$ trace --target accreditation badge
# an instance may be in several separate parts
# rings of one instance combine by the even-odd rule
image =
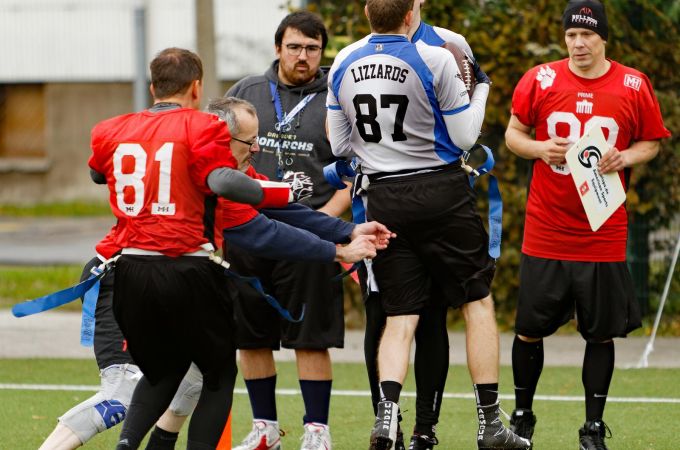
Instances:
[[[626,194],[618,173],[601,174],[597,166],[598,161],[610,150],[600,126],[595,126],[585,134],[570,148],[565,157],[578,193],[583,205],[592,230],[596,232],[626,199]]]

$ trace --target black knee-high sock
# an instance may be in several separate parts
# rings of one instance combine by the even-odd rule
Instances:
[[[402,385],[395,381],[380,381],[381,397],[381,401],[390,401],[398,404]]]
[[[377,357],[380,339],[386,322],[386,317],[382,309],[379,294],[373,292],[367,299],[365,303],[366,317],[366,325],[364,341],[364,354],[371,394],[372,405],[374,410],[374,414],[377,414],[377,404],[381,400],[377,361]]]
[[[156,425],[151,433],[148,441],[145,450],[170,450],[174,449],[179,433],[177,432],[171,432],[164,430],[157,425]]]
[[[175,394],[186,371],[179,373],[170,374],[163,378],[156,385],[151,385],[146,377],[142,377],[136,386],[123,425],[118,443],[117,450],[137,449],[146,434],[167,408]]]
[[[525,342],[515,335],[512,351],[512,363],[515,391],[516,409],[527,409],[531,410],[536,389],[542,370],[544,363],[544,357],[543,340],[536,342]]]
[[[482,407],[496,405],[498,402],[498,383],[488,383],[486,384],[473,384],[475,394],[476,398],[477,408]]]
[[[232,405],[234,386],[237,372],[235,354],[230,359],[233,363],[224,368],[216,375],[210,378],[210,382],[206,382],[206,377],[204,373],[204,381],[201,393],[196,407],[192,415],[188,430],[187,449],[192,450],[215,449],[225,428]]]
[[[415,336],[416,345],[414,367],[417,394],[416,403],[416,420],[414,432],[418,434],[432,436],[435,432],[435,427],[438,422],[442,401],[442,395],[445,387],[449,366],[449,347],[448,334],[446,326],[446,320],[447,306],[429,306],[422,311],[416,331]]]
[[[276,388],[277,376],[273,376],[265,378],[245,380],[246,387],[249,397],[254,419],[259,419],[271,421],[277,421],[276,393],[275,392]]]
[[[299,380],[302,395],[305,406],[305,415],[303,418],[303,424],[314,423],[328,425],[329,421],[329,414],[332,385],[332,380]]]
[[[586,421],[601,420],[603,415],[609,388],[613,374],[615,359],[615,352],[614,341],[603,343],[587,343],[584,358],[582,374],[582,380],[585,391]]]

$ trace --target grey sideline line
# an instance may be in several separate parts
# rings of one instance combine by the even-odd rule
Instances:
[[[0,390],[18,390],[41,391],[98,391],[100,387],[92,385],[59,385],[37,384],[4,384],[0,383]],[[609,397],[607,402],[624,403],[661,403],[680,404],[680,398],[631,397]],[[535,395],[535,400],[546,401],[579,402],[583,402],[583,396],[578,396]],[[333,389],[333,396],[358,397],[370,397],[370,391],[362,390],[337,390]],[[474,394],[468,393],[444,393],[443,398],[460,399],[475,399]],[[276,389],[277,395],[288,396],[299,396],[301,392],[295,389]],[[416,398],[416,392],[401,392],[402,397]],[[499,398],[503,400],[514,400],[514,395],[500,394]],[[242,388],[235,388],[234,394],[247,395],[247,390]]]
[[[47,312],[18,319],[12,316],[10,311],[3,309],[0,313],[0,358],[65,358],[88,359],[93,357],[92,349],[80,346],[80,335],[81,315],[76,312]],[[585,345],[582,339],[576,335],[568,336],[553,336],[545,340],[545,366],[581,366]],[[680,347],[678,338],[658,338],[655,344],[655,350],[649,357],[650,368],[680,368]],[[634,368],[644,350],[647,340],[646,336],[616,340],[616,360],[618,368]],[[363,362],[363,332],[359,330],[347,330],[344,349],[330,349],[333,362]],[[451,349],[450,354],[452,365],[466,365],[464,332],[452,332],[450,336]],[[512,334],[502,333],[500,338],[501,350],[501,364],[507,366],[511,364]],[[284,350],[275,353],[278,361],[294,361],[294,351]]]

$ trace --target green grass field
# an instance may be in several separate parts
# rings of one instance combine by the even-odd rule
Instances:
[[[646,398],[652,397],[675,398],[677,403],[609,402],[605,418],[613,433],[613,438],[608,441],[610,448],[619,450],[648,449],[669,450],[679,448],[676,440],[677,420],[680,416],[680,389],[677,382],[680,378],[680,370],[645,369],[641,370],[616,370],[609,397]],[[41,391],[0,389],[0,448],[18,450],[37,448],[54,426],[56,417],[72,406],[90,396],[93,392],[71,391]],[[23,360],[0,360],[0,383],[90,385],[99,384],[95,362],[87,360]],[[559,401],[537,400],[534,405],[538,420],[534,449],[573,450],[578,447],[577,432],[583,421],[583,401]],[[331,426],[335,450],[367,449],[368,437],[373,420],[369,397],[359,395],[345,396],[335,395],[331,407]],[[437,449],[475,449],[476,416],[473,398],[454,399],[445,398],[438,433],[441,444]],[[539,385],[537,395],[582,396],[580,369],[547,367]],[[283,439],[284,449],[299,449],[303,405],[300,395],[279,395],[277,399],[281,426],[288,433]],[[334,364],[334,390],[367,390],[365,370],[361,364]],[[247,395],[236,393],[233,414],[234,440],[242,438],[249,429],[251,418]],[[472,392],[466,367],[451,366],[446,392],[468,394]],[[279,388],[298,389],[294,363],[279,364]],[[109,449],[115,446],[118,430],[112,429],[98,436],[85,447],[92,449]],[[413,397],[403,397],[404,429],[412,427],[415,411],[415,403]],[[510,368],[503,366],[501,374],[501,394],[512,394],[512,377]],[[513,401],[508,399],[501,402],[507,413],[512,409]],[[414,391],[413,379],[406,382],[405,391]],[[183,432],[177,448],[184,448],[185,436]],[[236,387],[244,388],[240,378]]]
[[[0,204],[0,215],[12,217],[31,217],[70,216],[102,216],[111,214],[111,210],[108,202],[69,201],[71,202],[62,202],[40,203],[31,205],[17,204]]]
[[[18,302],[36,298],[68,287],[77,283],[83,269],[81,265],[40,266],[12,266],[0,265],[0,308],[10,308]],[[74,302],[63,306],[61,310],[77,311],[81,310],[80,302]]]

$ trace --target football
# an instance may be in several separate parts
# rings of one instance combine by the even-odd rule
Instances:
[[[472,62],[466,53],[459,47],[455,44],[450,42],[446,42],[441,46],[453,54],[469,96],[471,98],[476,84],[476,80]]]

